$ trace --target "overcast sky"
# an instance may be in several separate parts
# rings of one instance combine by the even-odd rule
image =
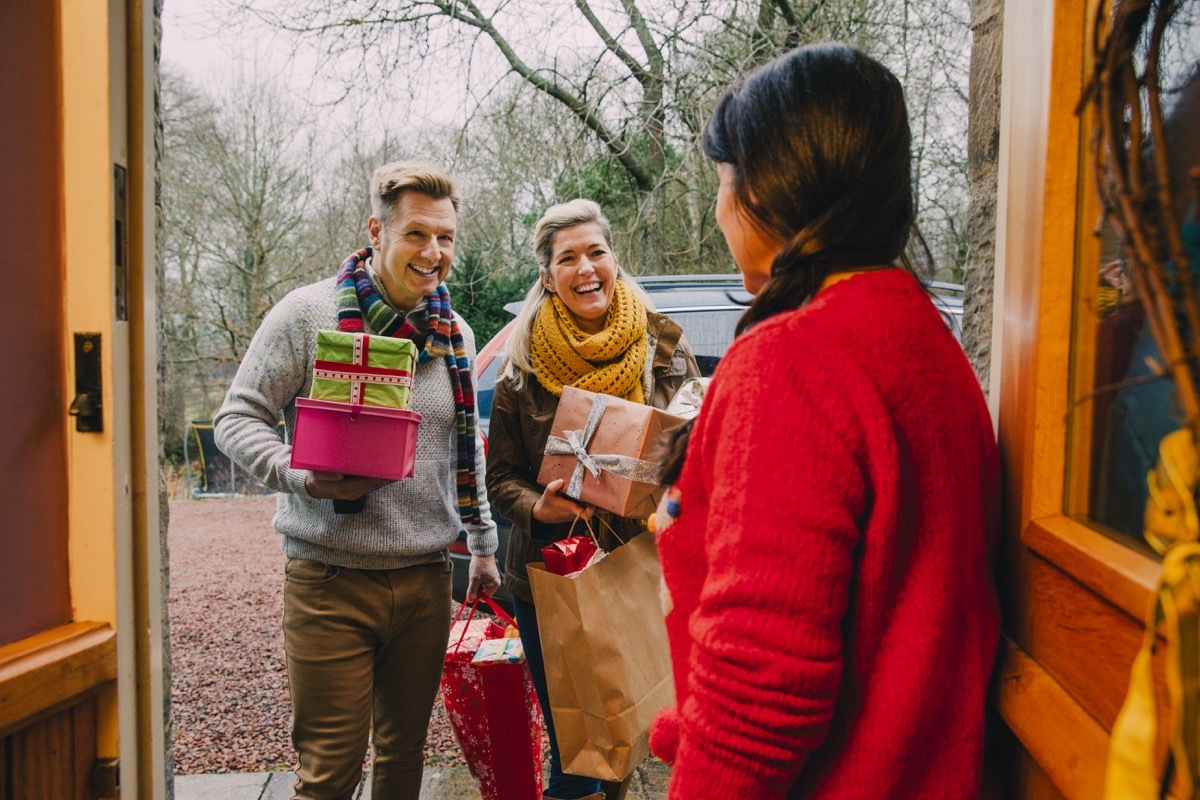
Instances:
[[[224,8],[229,0],[164,0],[162,61],[165,68],[175,68],[201,87],[212,91],[234,80],[245,79],[279,84],[299,101],[318,104],[330,102],[344,94],[343,84],[335,78],[324,79],[318,74],[316,54],[303,48],[293,55],[293,40],[260,26],[255,26],[240,19],[235,22]],[[451,78],[439,82],[436,92],[425,92],[416,98],[390,99],[377,92],[365,102],[352,96],[346,102],[361,115],[366,107],[369,113],[388,117],[379,121],[391,128],[403,128],[409,117],[445,125],[460,123],[466,118],[464,89]],[[286,4],[289,0],[256,0],[256,5]]]
[[[265,63],[282,61],[287,53],[277,48],[271,50],[272,38],[263,36],[239,35],[238,26],[220,24],[220,17],[212,0],[165,0],[163,10],[162,60],[164,65],[178,68],[201,85],[210,85],[254,64],[257,60]]]

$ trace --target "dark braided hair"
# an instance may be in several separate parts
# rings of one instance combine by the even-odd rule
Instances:
[[[701,146],[708,159],[733,167],[735,194],[750,223],[785,243],[771,264],[771,276],[739,321],[737,334],[774,315],[800,307],[817,293],[828,274],[850,268],[901,264],[913,271],[915,263],[929,263],[928,251],[915,226],[915,197],[911,171],[911,135],[902,86],[891,72],[860,49],[839,42],[799,47],[765,64],[731,87],[719,102],[702,135]],[[673,483],[680,475],[692,423],[674,430],[664,462],[665,480]],[[911,233],[918,259],[905,256]]]
[[[785,243],[771,265],[771,276],[738,324],[738,334],[773,315],[800,307],[815,294],[830,273],[848,268],[890,265],[903,260],[916,212],[911,173],[911,136],[902,86],[884,66],[858,48],[837,42],[797,48],[767,63],[731,87],[718,103],[700,143],[706,157],[734,168],[734,192],[750,222]]]

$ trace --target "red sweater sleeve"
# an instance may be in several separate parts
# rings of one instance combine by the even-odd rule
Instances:
[[[728,355],[691,444],[699,449],[681,482],[684,504],[699,491],[707,498],[707,523],[703,531],[704,581],[698,604],[688,620],[690,681],[680,692],[679,744],[671,780],[671,797],[783,798],[812,751],[823,741],[835,707],[843,666],[842,627],[852,580],[855,547],[868,496],[854,416],[833,388],[833,373],[815,359],[787,375],[772,369],[769,346],[736,348]]]

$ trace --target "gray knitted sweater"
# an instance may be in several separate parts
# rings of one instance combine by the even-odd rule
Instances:
[[[241,467],[270,488],[279,491],[274,526],[282,535],[285,555],[343,567],[363,569],[392,569],[435,561],[463,527],[457,508],[454,395],[449,373],[442,358],[415,367],[411,407],[423,416],[418,430],[415,476],[371,492],[361,513],[336,515],[331,500],[310,498],[305,489],[306,470],[292,470],[289,465],[295,420],[295,398],[310,393],[317,330],[337,330],[335,280],[330,279],[293,290],[268,313],[249,347],[214,423],[217,446]],[[491,555],[497,549],[497,537],[486,496],[483,449],[479,446],[475,463],[482,524],[468,526],[468,548],[475,555]],[[472,330],[459,318],[474,379],[476,350]],[[423,306],[408,314],[413,325],[421,326]],[[277,434],[277,421],[282,413],[285,423],[286,443]]]

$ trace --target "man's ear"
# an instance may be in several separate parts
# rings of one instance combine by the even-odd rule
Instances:
[[[382,227],[379,219],[373,216],[370,216],[367,223],[371,246],[378,246],[378,241]]]

